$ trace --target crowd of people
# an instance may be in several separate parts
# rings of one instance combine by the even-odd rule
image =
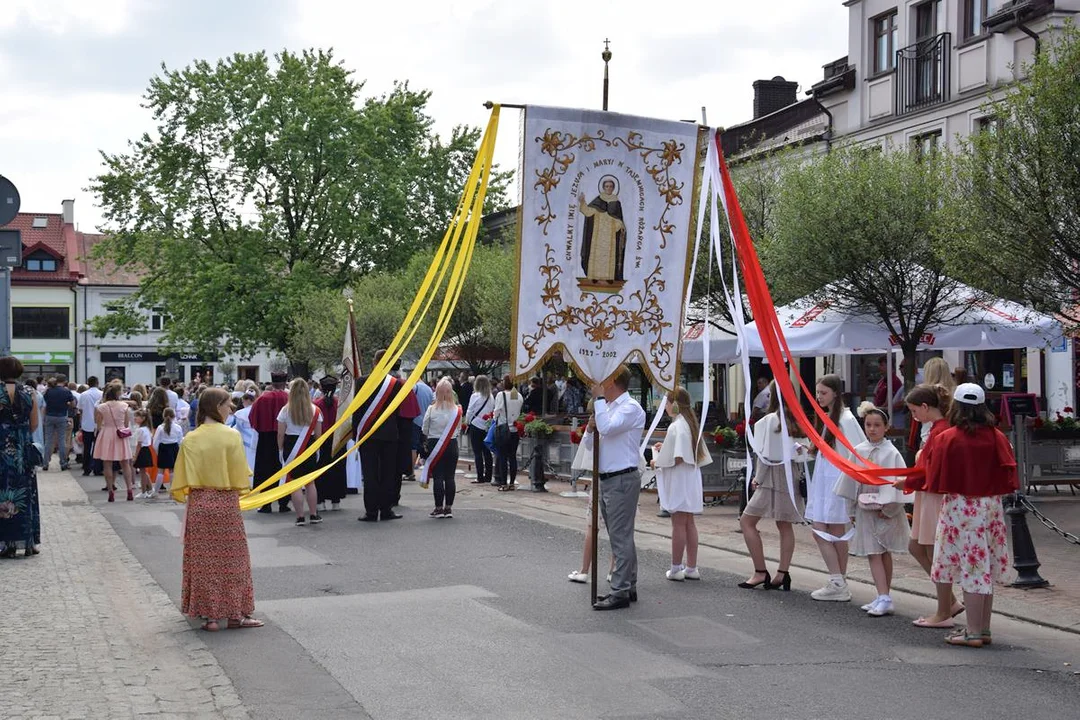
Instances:
[[[934,613],[914,620],[916,627],[956,630],[945,637],[948,644],[980,648],[991,643],[990,619],[994,584],[1003,577],[1009,564],[1002,498],[1018,489],[1017,465],[1012,449],[987,406],[984,389],[973,383],[956,383],[944,359],[930,359],[923,370],[923,382],[901,396],[905,411],[918,425],[914,434],[916,472],[880,485],[861,482],[809,444],[788,407],[780,408],[779,394],[773,386],[767,410],[754,424],[751,441],[758,459],[752,483],[753,493],[741,517],[741,527],[755,572],[738,587],[791,590],[790,564],[795,545],[795,525],[808,522],[829,574],[828,582],[810,595],[819,602],[846,602],[852,600],[846,579],[849,556],[866,557],[878,596],[860,609],[875,617],[892,614],[893,555],[910,552],[934,584],[938,603]],[[858,466],[861,458],[881,468],[907,468],[902,454],[886,435],[894,416],[890,393],[880,394],[883,403],[864,401],[853,414],[842,400],[843,383],[837,375],[825,375],[816,383],[816,400],[846,440],[844,444],[818,419],[817,430],[840,458]],[[780,534],[779,563],[774,573],[768,571],[758,523],[772,518]],[[957,629],[954,618],[965,612],[967,628]],[[804,509],[799,485],[806,479],[806,503]],[[954,586],[960,585],[964,601],[955,599]],[[813,473],[806,473],[806,463],[813,459]]]
[[[892,392],[879,393],[886,403],[863,402],[854,413],[844,402],[843,381],[833,374],[819,378],[814,398],[843,439],[818,420],[817,430],[835,453],[822,453],[810,444],[773,384],[759,384],[750,439],[756,458],[751,495],[739,521],[755,572],[738,587],[791,591],[796,526],[808,523],[829,574],[828,582],[810,596],[825,603],[851,600],[846,578],[849,556],[866,557],[878,596],[861,609],[871,616],[892,615],[893,556],[910,552],[936,586],[937,608],[913,623],[921,628],[955,628],[954,617],[967,612],[967,627],[947,636],[949,644],[979,647],[989,644],[993,586],[1006,571],[1008,557],[1001,498],[1017,488],[1016,462],[977,384],[957,384],[943,359],[933,359],[923,369],[923,382],[900,398],[917,427],[915,473],[869,485],[843,469],[863,459],[882,468],[905,468],[904,457],[887,436],[897,410]],[[96,377],[77,387],[61,376],[19,382],[23,368],[16,358],[2,358],[0,374],[6,390],[0,397],[0,557],[40,553],[40,521],[35,470],[49,467],[54,450],[64,471],[74,452],[86,475],[103,475],[109,503],[115,500],[117,474],[123,478],[127,501],[157,498],[166,482],[173,499],[186,501],[183,612],[205,618],[204,629],[256,627],[248,553],[238,496],[279,473],[338,419],[337,379],[328,375],[316,383],[274,372],[267,387],[242,379],[231,389],[194,384],[176,388],[164,377],[152,389],[112,381],[99,389]],[[478,484],[515,488],[522,413],[543,409],[589,409],[591,416],[573,464],[585,470],[593,466],[593,428],[600,434],[600,510],[611,545],[610,592],[594,601],[595,610],[624,609],[637,599],[637,562],[634,529],[644,464],[656,467],[659,500],[672,522],[670,581],[698,580],[696,515],[703,513],[701,468],[710,462],[688,392],[680,387],[668,396],[664,409],[670,420],[664,441],[640,453],[646,413],[628,393],[630,371],[624,367],[610,381],[593,387],[588,405],[568,385],[547,387],[536,378],[521,388],[508,376],[494,383],[486,376],[441,377],[433,386],[421,381],[403,397],[404,378],[397,368],[377,380],[378,390],[353,414],[349,436],[367,439],[359,449],[359,482],[351,482],[344,463],[334,463],[345,449],[329,440],[281,481],[333,464],[317,481],[277,501],[281,512],[294,512],[296,526],[321,523],[324,510],[338,510],[347,494],[362,486],[365,523],[398,519],[402,482],[415,479],[432,491],[432,519],[453,519],[460,435],[468,435]],[[758,523],[772,518],[780,534],[779,564],[769,572]],[[586,545],[583,568],[569,575],[575,583],[588,580],[591,549]],[[374,428],[375,418],[396,399],[401,400],[385,422]],[[258,511],[272,513],[271,502]]]

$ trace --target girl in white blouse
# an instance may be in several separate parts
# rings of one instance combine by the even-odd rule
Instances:
[[[486,484],[492,482],[493,470],[493,455],[484,442],[494,409],[494,399],[489,378],[484,375],[478,375],[474,383],[474,390],[465,413],[465,420],[469,441],[473,451],[477,478],[472,484]]]
[[[677,387],[667,398],[666,412],[672,419],[663,442],[656,444],[653,465],[658,468],[657,483],[661,506],[670,512],[672,527],[672,562],[665,576],[672,581],[701,580],[697,567],[698,535],[694,516],[703,512],[703,488],[700,468],[713,462],[711,456],[700,437],[698,421],[693,410],[689,394],[685,388]]]
[[[847,499],[833,492],[841,471],[818,451],[814,464],[814,471],[809,485],[805,516],[812,524],[814,537],[829,573],[829,583],[810,594],[815,601],[850,602],[851,596],[845,578],[848,561],[848,523],[853,508]],[[867,440],[857,419],[844,404],[842,396],[843,382],[839,376],[829,373],[818,380],[815,396],[820,407],[827,411],[830,418],[853,447]],[[855,456],[818,421],[818,429],[824,440],[840,455],[850,461]]]
[[[737,586],[744,589],[752,589],[763,585],[765,589],[791,590],[791,579],[789,569],[795,547],[794,523],[801,523],[803,518],[798,484],[804,473],[805,464],[809,458],[808,441],[795,421],[788,407],[784,407],[786,434],[783,430],[780,415],[780,395],[773,382],[766,414],[754,423],[751,444],[756,455],[756,467],[752,484],[753,493],[739,521],[744,540],[753,561],[754,575]],[[774,581],[767,570],[762,540],[757,526],[762,518],[774,519],[780,538],[779,562]],[[788,480],[788,463],[791,467],[791,485]]]
[[[515,486],[518,468],[517,461],[517,452],[519,440],[515,423],[521,412],[524,399],[515,386],[511,378],[508,374],[503,380],[502,385],[504,389],[496,394],[494,400],[494,421],[500,426],[506,426],[508,431],[507,439],[504,444],[495,446],[495,454],[494,485],[502,492]]]
[[[422,422],[422,432],[424,439],[423,453],[426,463],[423,475],[432,484],[435,507],[429,516],[433,518],[448,519],[453,517],[452,508],[456,492],[455,474],[459,455],[457,439],[461,416],[460,406],[456,402],[456,398],[451,381],[445,377],[437,383],[434,401],[427,409]],[[432,451],[439,452],[438,457],[430,457]],[[443,447],[437,447],[443,439]]]

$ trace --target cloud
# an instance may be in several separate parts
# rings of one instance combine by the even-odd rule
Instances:
[[[139,106],[139,97],[162,63],[177,69],[197,58],[211,61],[237,52],[328,47],[367,84],[364,92],[375,96],[390,90],[395,80],[409,80],[412,87],[434,91],[429,108],[439,132],[447,133],[457,124],[483,125],[487,120],[486,100],[599,108],[601,93],[603,39],[612,40],[611,109],[622,112],[674,119],[698,119],[705,105],[711,125],[732,125],[752,118],[752,81],[782,75],[807,87],[821,78],[821,66],[847,53],[847,8],[838,0],[773,0],[763,18],[761,5],[707,0],[660,4],[628,0],[418,0],[384,3],[331,0],[187,0],[183,2],[141,0],[5,0],[0,25],[0,71],[5,78],[5,104],[0,110],[0,137],[6,145],[1,171],[21,188],[24,209],[53,211],[64,197],[77,197],[77,214],[87,230],[99,224],[100,212],[82,189],[100,169],[98,150],[123,151],[127,140],[153,127],[149,113]],[[516,112],[505,110],[495,158],[505,167],[516,167],[519,141]]]

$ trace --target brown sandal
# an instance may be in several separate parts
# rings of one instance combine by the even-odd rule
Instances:
[[[246,615],[244,618],[238,620],[232,619],[229,620],[227,625],[228,629],[239,629],[258,628],[264,626],[264,622]]]
[[[202,631],[213,632],[217,632],[220,630],[219,623],[215,620],[206,620],[201,627]]]
[[[969,634],[965,629],[946,636],[945,641],[948,645],[978,648],[983,647],[984,643],[982,634]]]

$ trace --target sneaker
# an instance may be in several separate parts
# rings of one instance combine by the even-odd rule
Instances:
[[[685,569],[681,568],[675,569],[670,569],[665,573],[668,580],[680,582],[684,581],[686,577]]]
[[[851,594],[846,584],[838,585],[830,581],[823,587],[812,592],[811,596],[813,600],[821,601],[842,602],[847,602],[851,600]]]
[[[429,517],[434,518],[440,518],[443,514],[443,509],[440,507],[435,507],[430,514],[429,512]]]
[[[305,526],[306,523],[305,518],[301,517],[297,517],[295,523],[296,526]]]
[[[877,601],[877,598],[875,600],[861,606],[860,609],[865,612],[868,612],[874,605]]]
[[[702,579],[699,572],[696,567],[692,568],[686,567],[688,568],[684,568],[685,579],[698,581]]]
[[[317,514],[309,516],[309,520],[310,524],[318,524],[324,522],[321,516]]]
[[[569,574],[568,578],[570,582],[579,583],[587,583],[589,579],[589,574],[578,571],[574,571]]]
[[[868,616],[879,617],[893,614],[894,611],[892,598],[885,596],[878,598],[867,612]]]
[[[445,519],[453,519],[452,507],[447,507],[443,509],[442,517]]]
[[[152,490],[146,494],[146,499],[154,499],[156,498],[158,494],[156,491]]]
[[[144,499],[147,497],[147,493],[145,491],[141,491],[143,492],[140,492],[133,497],[136,499]]]

